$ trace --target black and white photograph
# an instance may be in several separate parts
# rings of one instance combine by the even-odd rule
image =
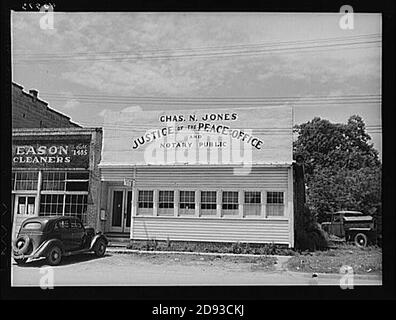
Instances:
[[[25,3],[21,9],[10,11],[11,98],[10,213],[11,223],[10,266],[11,288],[104,287],[216,287],[239,286],[258,287],[329,286],[345,292],[364,286],[382,287],[383,283],[383,211],[382,13],[363,12],[347,3],[331,12],[174,12],[170,11],[112,12],[59,11],[55,2],[42,4]],[[151,313],[184,315],[185,309],[171,309],[160,305]],[[244,310],[236,305],[222,311],[241,316]],[[219,313],[221,309],[212,307],[211,312]]]

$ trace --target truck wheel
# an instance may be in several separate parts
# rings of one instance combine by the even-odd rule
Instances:
[[[367,236],[363,233],[357,233],[354,238],[354,242],[356,246],[361,247],[366,247],[368,242],[368,240]]]
[[[95,246],[94,252],[97,257],[101,257],[105,254],[106,248],[107,247],[105,241],[103,240],[98,240],[98,241]]]
[[[49,265],[54,266],[59,265],[61,261],[62,257],[62,253],[61,249],[57,246],[53,246],[49,251],[47,257],[47,261]]]

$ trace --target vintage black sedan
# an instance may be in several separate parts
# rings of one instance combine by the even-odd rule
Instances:
[[[101,233],[96,231],[92,228],[85,228],[77,217],[53,216],[46,217],[36,217],[26,219],[22,224],[17,237],[13,244],[13,257],[17,264],[23,264],[31,260],[39,258],[46,258],[49,265],[54,266],[60,264],[63,256],[67,256],[89,252],[92,252],[99,257],[104,255],[108,244],[107,238]]]

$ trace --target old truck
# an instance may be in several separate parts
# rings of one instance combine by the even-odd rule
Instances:
[[[351,242],[360,247],[365,247],[368,245],[376,242],[376,231],[373,217],[369,215],[366,215],[359,211],[336,211],[338,212],[328,213],[330,217],[330,221],[321,224],[323,230],[329,234],[330,238],[335,240]]]

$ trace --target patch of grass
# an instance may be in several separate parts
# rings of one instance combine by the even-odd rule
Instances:
[[[248,268],[252,271],[269,271],[274,270],[277,260],[275,257],[267,256],[259,256],[255,257],[249,256],[231,256],[209,255],[200,255],[199,253],[186,255],[177,253],[152,254],[141,252],[139,253],[133,253],[134,260],[139,259],[158,265],[164,264],[165,265],[192,265],[197,266],[201,265],[203,266],[208,265],[226,268],[235,268],[235,266],[242,268]]]
[[[151,251],[171,251],[194,252],[226,253],[243,254],[272,255],[293,255],[296,253],[291,249],[281,245],[277,245],[273,243],[269,244],[252,244],[239,242],[231,243],[196,242],[172,241],[169,239],[162,241],[151,239],[153,240],[132,240],[127,247],[129,249]]]
[[[376,246],[372,246],[364,248],[360,248],[353,245],[343,244],[345,245],[338,245],[336,248],[325,251],[309,252],[303,252],[294,256],[288,261],[287,266],[288,269],[294,271],[308,272],[329,273],[339,273],[342,265],[352,266],[354,274],[380,274],[382,271],[382,249]]]

